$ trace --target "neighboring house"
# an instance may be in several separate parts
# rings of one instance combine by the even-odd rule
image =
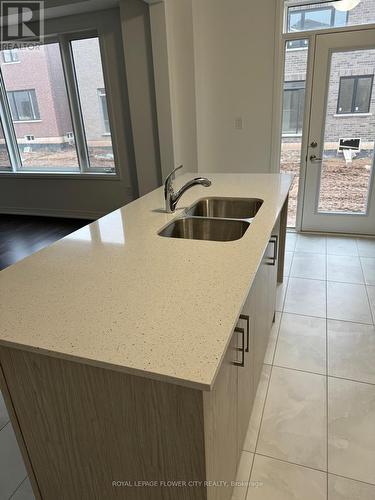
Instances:
[[[339,138],[360,138],[362,150],[373,150],[375,135],[375,49],[342,54],[334,52],[331,63],[331,78],[329,84],[327,107],[325,136],[326,140],[325,149],[337,150]],[[297,40],[288,43],[286,52],[284,94],[283,121],[283,143],[298,143],[302,134],[305,86],[307,63],[307,40]],[[288,13],[288,31],[291,32],[341,26],[348,24],[361,24],[371,17],[375,11],[375,0],[367,0],[351,11],[347,12],[340,12],[330,5],[295,7]]]
[[[5,85],[18,143],[21,149],[27,148],[38,149],[59,150],[71,147],[74,143],[74,135],[60,53],[58,44],[53,43],[31,49],[9,50],[2,51],[0,57],[0,65]],[[84,47],[84,57],[77,57],[75,63],[77,75],[83,75],[78,82],[82,113],[84,118],[86,138],[89,146],[95,146],[106,147],[111,145],[109,124],[104,84],[102,70],[98,63],[98,50],[95,44],[86,43]]]

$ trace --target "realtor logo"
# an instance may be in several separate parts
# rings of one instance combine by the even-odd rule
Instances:
[[[2,44],[14,43],[17,48],[26,42],[28,45],[42,42],[44,31],[44,1],[31,1],[26,0],[22,1],[8,0],[6,1],[0,1],[0,29],[1,40]]]

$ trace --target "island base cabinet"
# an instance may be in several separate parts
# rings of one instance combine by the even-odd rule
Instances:
[[[266,351],[274,313],[277,271],[276,242],[268,246],[254,280],[211,391],[204,391],[37,353],[9,347],[0,347],[0,384],[37,499],[50,500],[120,499],[133,500],[231,500],[236,472]],[[244,355],[238,363],[238,352]]]
[[[35,496],[44,500],[124,499],[129,500],[208,500],[206,481],[204,408],[202,391],[37,354],[4,347],[0,350],[1,365],[4,376],[1,387],[11,414],[13,427],[20,429],[16,434],[24,455],[29,463],[28,472],[32,477]],[[224,425],[218,420],[216,424],[222,434]]]

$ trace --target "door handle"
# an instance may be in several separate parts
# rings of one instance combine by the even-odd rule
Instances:
[[[323,160],[323,158],[319,157],[318,157],[315,155],[311,155],[310,157],[310,161],[313,162],[322,162]]]
[[[241,334],[242,341],[242,345],[241,347],[236,349],[236,350],[241,352],[241,362],[235,361],[232,363],[237,366],[244,367],[245,365],[245,330],[242,328],[235,327],[234,331]]]

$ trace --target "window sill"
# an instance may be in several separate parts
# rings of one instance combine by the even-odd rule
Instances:
[[[20,123],[39,123],[43,121],[40,119],[36,119],[34,120],[13,120],[13,122],[17,124]]]
[[[336,117],[367,117],[372,116],[372,113],[337,113],[332,116]]]
[[[301,51],[308,50],[308,46],[304,47],[287,47],[286,50],[289,51]]]
[[[19,64],[21,61],[17,60],[19,61],[11,61],[7,62],[3,61],[2,64],[3,65]]]
[[[27,178],[50,179],[63,179],[86,180],[102,180],[117,181],[121,180],[121,176],[117,173],[111,173],[89,172],[82,173],[82,172],[58,172],[24,171],[19,171],[15,172],[7,171],[0,171],[0,178]]]
[[[282,137],[286,137],[290,138],[295,137],[301,138],[302,137],[302,133],[284,133],[283,132]]]

